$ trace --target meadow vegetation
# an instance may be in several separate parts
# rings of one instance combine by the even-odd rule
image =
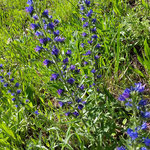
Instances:
[[[87,150],[150,150],[150,62],[150,0],[46,0],[1,0],[0,3],[0,109],[0,150]]]

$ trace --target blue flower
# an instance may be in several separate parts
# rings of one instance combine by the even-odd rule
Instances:
[[[43,17],[48,17],[48,13],[49,13],[47,9],[45,10],[44,11],[42,14]]]
[[[44,38],[42,39],[43,38],[39,39],[40,43],[45,45],[46,47],[47,42],[51,40],[50,38]]]
[[[12,96],[15,96],[15,93],[11,93]]]
[[[11,93],[11,90],[8,90],[8,93]]]
[[[26,103],[30,102],[28,101],[30,100],[26,99]]]
[[[84,61],[83,64],[86,65],[89,63],[86,61]]]
[[[0,76],[0,79],[3,79],[3,76]]]
[[[33,3],[33,1],[32,0],[28,0],[27,3],[28,5],[32,5]]]
[[[76,69],[75,72],[76,73],[80,73],[80,69]]]
[[[71,65],[70,68],[70,70],[75,70],[76,66],[75,65]]]
[[[121,147],[117,147],[117,150],[126,150],[126,148],[122,146]]]
[[[91,40],[87,42],[90,44],[92,44],[94,42]]]
[[[133,130],[129,128],[127,129],[127,133],[131,138],[132,140],[136,140],[134,139],[138,138],[138,133],[137,132],[133,132]]]
[[[102,45],[98,44],[94,47],[96,48],[100,48],[101,46]]]
[[[145,147],[141,147],[140,150],[147,150],[147,148]]]
[[[54,21],[55,24],[58,24],[59,22],[58,18],[57,20],[56,18]]]
[[[73,84],[75,80],[72,78],[71,78],[66,81],[72,85]]]
[[[34,15],[33,18],[34,20],[38,20],[38,18],[39,20],[38,15]]]
[[[52,22],[48,24],[47,27],[48,29],[52,29],[53,30],[55,26],[54,25]]]
[[[67,64],[69,61],[68,57],[67,59],[66,57],[63,61],[64,64]]]
[[[91,2],[87,0],[85,0],[86,5],[89,6]]]
[[[85,86],[84,88],[84,85],[80,85],[82,86],[78,87],[82,90],[84,90]]]
[[[13,82],[14,80],[14,78],[12,78],[11,77],[10,82]]]
[[[59,30],[57,30],[53,32],[54,34],[54,35],[58,36],[59,34]]]
[[[144,91],[145,87],[145,85],[141,86],[143,85],[140,83],[135,83],[135,85],[134,90],[140,93]]]
[[[79,114],[76,110],[74,113],[73,111],[73,115],[76,117],[80,115]]]
[[[66,53],[66,55],[69,55],[69,57],[72,53],[71,49],[70,51],[69,49]]]
[[[85,44],[83,43],[81,43],[81,47],[84,47]]]
[[[144,118],[150,118],[150,112],[141,112],[141,116]]]
[[[68,116],[72,113],[68,112],[64,114],[66,115],[64,116]]]
[[[90,38],[97,39],[99,37],[96,35],[94,35]]]
[[[39,113],[37,109],[34,113],[37,115],[39,115]]]
[[[97,75],[97,78],[101,78],[103,76],[101,75]]]
[[[124,96],[120,95],[118,99],[118,100],[123,101],[125,101],[126,100]]]
[[[56,37],[53,39],[57,42],[64,42],[65,38],[64,37],[60,38],[62,37]]]
[[[142,100],[144,99],[140,100],[139,105],[143,106],[147,105],[147,100]]]
[[[1,79],[1,83],[5,82],[4,81],[4,79]]]
[[[96,31],[96,27],[95,27],[90,30],[95,33]]]
[[[7,75],[11,75],[11,72],[8,72]]]
[[[148,138],[147,137],[144,141],[145,145],[149,147],[150,147],[150,139]]]
[[[16,99],[17,98],[12,98],[12,101],[15,101]]]
[[[64,103],[60,101],[58,102],[61,108],[62,106],[63,108]]]
[[[79,110],[82,110],[84,106],[81,104],[79,104],[78,107]]]
[[[89,22],[85,22],[83,25],[84,29],[86,26],[87,28],[89,24],[87,23]]]
[[[81,21],[85,21],[86,19],[82,17],[81,20]]]
[[[35,9],[31,6],[27,7],[26,8],[26,12],[30,13],[30,15],[32,15],[34,10]]]
[[[93,57],[96,59],[96,60],[100,58],[101,57],[97,55]]]
[[[17,94],[20,94],[21,92],[21,90],[19,88],[17,91]]]
[[[91,51],[89,50],[84,54],[82,55],[91,55]]]
[[[53,81],[57,79],[59,75],[60,74],[52,74],[51,77],[51,81]]]
[[[3,64],[0,64],[0,68],[3,68]]]
[[[93,69],[90,71],[94,74],[96,71],[97,70]]]
[[[83,100],[80,98],[79,98],[75,100],[77,101],[75,102],[79,103]]]
[[[92,23],[96,23],[97,19],[95,17],[93,20],[92,18]]]
[[[83,5],[81,5],[80,8],[81,12],[82,11],[85,9]]]
[[[38,36],[43,36],[43,33],[39,31],[36,31],[35,35]]]
[[[57,92],[60,96],[64,91],[63,89],[58,89]]]
[[[140,128],[143,130],[146,130],[147,128],[147,123],[145,121],[141,126]]]
[[[127,105],[125,106],[132,107],[132,104],[129,102],[128,102],[124,104]]]
[[[7,87],[8,85],[8,83],[6,83],[5,82],[4,87]]]
[[[59,52],[59,51],[56,47],[55,45],[52,50],[52,55],[53,55],[57,56]]]
[[[31,24],[30,26],[32,30],[37,30],[38,29],[38,25],[36,24]]]
[[[43,61],[43,63],[44,65],[49,66],[52,62],[50,60],[46,59]]]
[[[93,10],[91,8],[86,15],[87,17],[91,17],[91,16],[93,12]]]
[[[35,51],[40,53],[44,48],[39,46],[36,46]]]
[[[83,32],[82,35],[84,37],[88,36],[87,35],[87,33]]]

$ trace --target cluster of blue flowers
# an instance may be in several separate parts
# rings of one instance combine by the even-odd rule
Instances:
[[[150,117],[150,113],[148,110],[147,112],[149,103],[147,99],[145,101],[142,97],[142,93],[143,93],[145,89],[145,85],[143,85],[140,83],[135,83],[135,87],[128,88],[124,90],[123,94],[119,96],[118,100],[125,102],[125,106],[126,106],[128,110],[129,107],[133,111],[133,115],[137,115],[132,117],[134,117],[139,119],[138,121],[134,120],[133,125],[134,124],[134,122],[138,122],[139,125],[140,122],[140,125],[135,127],[134,130],[130,128],[127,129],[127,133],[131,139],[131,141],[130,145],[132,146],[132,142],[136,140],[138,146],[139,143],[144,143],[146,147],[142,147],[139,149],[143,150],[147,150],[148,147],[150,147],[150,139],[147,137],[144,136],[149,134],[147,134],[148,128],[148,123],[147,121]],[[117,148],[119,149],[117,150],[125,150],[126,148],[122,146]],[[140,99],[142,100],[139,100]],[[134,113],[135,112],[137,113]]]
[[[143,100],[142,97],[140,101],[133,101],[132,99],[132,95],[136,94],[140,94],[144,91],[145,87],[145,85],[143,85],[140,83],[135,83],[135,87],[131,87],[130,89],[128,88],[124,90],[123,94],[119,96],[118,100],[125,102],[125,104],[127,107],[131,107],[136,106],[139,111],[141,116],[144,118],[150,118],[150,113],[148,110],[147,112],[146,105],[148,105],[148,101],[147,99]]]
[[[5,89],[6,91],[7,89],[7,93],[11,95],[12,98],[11,98],[17,108],[19,104],[22,103],[19,99],[19,97],[21,93],[21,89],[19,89],[20,84],[17,82],[15,82],[15,78],[11,76],[11,72],[7,72],[7,73],[5,72],[4,67],[1,63],[0,66],[0,70],[1,68],[0,75],[0,80],[1,84]],[[25,101],[28,102],[28,100]]]
[[[100,45],[98,42],[98,37],[96,28],[96,24],[97,20],[92,9],[90,9],[91,2],[86,0],[80,2],[80,8],[82,16],[81,20],[83,24],[84,31],[81,35],[84,42],[85,43],[81,43],[81,48],[86,52],[82,54],[82,64],[79,65],[71,63],[72,57],[72,52],[69,48],[66,50],[61,50],[61,46],[65,41],[64,37],[60,36],[60,31],[56,29],[60,21],[57,19],[53,19],[48,10],[45,10],[42,14],[38,14],[35,8],[35,4],[32,0],[28,0],[27,4],[30,6],[26,7],[26,11],[33,17],[34,21],[30,26],[30,27],[39,41],[39,45],[34,50],[41,55],[45,55],[46,59],[42,63],[47,67],[54,64],[55,68],[52,73],[50,79],[51,82],[56,82],[62,88],[57,89],[58,96],[63,98],[68,97],[70,98],[67,102],[59,101],[60,107],[70,108],[70,110],[64,114],[68,116],[72,114],[77,117],[79,115],[79,111],[83,109],[86,102],[81,98],[87,88],[96,88],[99,80],[101,77],[100,72],[100,68],[98,68],[98,62],[100,57],[99,52]],[[93,76],[93,81],[90,85],[86,85],[81,81],[83,75],[86,79],[88,76],[84,72],[89,64],[89,67],[93,66],[91,69],[91,76]],[[100,88],[97,88],[98,93]],[[82,67],[82,73],[81,70],[81,65]]]

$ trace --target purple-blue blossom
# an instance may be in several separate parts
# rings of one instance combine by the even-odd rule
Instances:
[[[26,11],[28,14],[29,12],[31,16],[32,15],[34,10],[35,9],[31,6],[27,7],[26,6]]]
[[[40,46],[36,46],[35,51],[40,53],[44,48]]]
[[[83,32],[82,35],[84,37],[88,36],[87,35],[87,33]]]
[[[79,104],[78,107],[79,110],[82,110],[84,106],[81,104]]]
[[[38,25],[36,24],[31,24],[30,27],[32,30],[37,30],[38,29]]]
[[[33,0],[28,0],[27,3],[28,5],[32,5],[33,4]]]
[[[143,83],[135,83],[135,85],[134,90],[140,93],[144,91],[145,87],[146,86],[141,84]]]
[[[53,32],[54,34],[54,35],[58,36],[60,32],[58,31],[60,30],[57,30]]]
[[[72,53],[71,49],[70,51],[69,49],[66,53],[66,55],[70,56]]]
[[[79,114],[76,110],[74,113],[73,111],[73,115],[76,117],[80,115]]]
[[[86,27],[88,27],[89,23],[87,22],[86,21],[83,25],[84,29]]]
[[[138,133],[137,132],[133,132],[133,130],[129,128],[127,129],[127,133],[131,138],[132,140],[136,140],[134,139],[138,138]]]
[[[45,10],[44,11],[42,14],[43,17],[48,17],[48,13],[49,13],[47,9]]]
[[[91,17],[91,16],[93,12],[93,10],[91,8],[86,15],[87,17]]]
[[[75,79],[73,78],[71,78],[67,80],[68,83],[72,85],[74,83]]]
[[[97,19],[95,18],[93,18],[92,21],[92,23],[96,23]]]
[[[21,90],[19,89],[17,89],[17,94],[20,94],[21,92]]]
[[[64,91],[63,89],[58,89],[57,92],[60,96]]]
[[[70,70],[75,70],[76,66],[75,65],[71,65],[70,68]]]
[[[62,106],[63,108],[64,103],[60,101],[58,102],[61,108]]]
[[[52,74],[51,77],[50,81],[51,80],[52,81],[56,80],[59,76],[59,74]]]
[[[96,70],[94,69],[91,70],[92,73],[96,73]]]
[[[34,15],[33,18],[34,20],[38,20],[38,18],[39,20],[38,15]]]
[[[91,55],[91,51],[89,50],[84,54],[82,55]]]
[[[68,57],[67,59],[66,57],[63,61],[64,64],[67,64],[69,61]]]
[[[36,31],[35,35],[38,36],[43,36],[43,33],[39,31]]]
[[[52,50],[52,55],[53,55],[57,56],[59,52],[59,51],[56,47],[55,45]]]
[[[86,5],[89,6],[91,2],[89,0],[85,0]]]
[[[51,62],[51,61],[47,59],[46,58],[43,62],[44,65],[49,66]]]

